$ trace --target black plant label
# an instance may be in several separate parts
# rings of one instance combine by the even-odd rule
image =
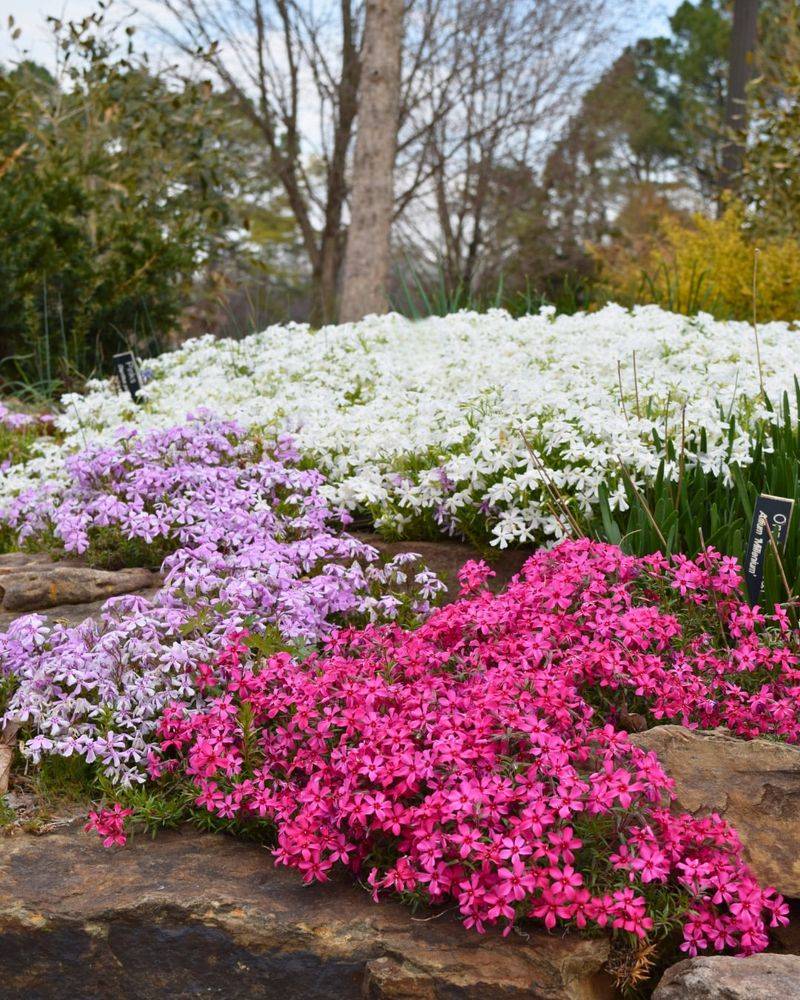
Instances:
[[[794,504],[793,499],[760,494],[756,502],[744,564],[744,572],[749,602],[751,606],[758,602],[763,584],[764,564],[767,551],[771,548],[770,532],[778,549],[782,550],[785,546]]]
[[[113,360],[117,376],[121,389],[129,391],[134,402],[139,402],[138,398],[142,387],[142,382],[137,363],[132,352],[125,352],[114,355]]]

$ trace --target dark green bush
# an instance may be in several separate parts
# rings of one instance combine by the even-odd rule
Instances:
[[[80,23],[52,22],[60,54],[59,79],[29,62],[0,73],[0,231],[14,237],[0,241],[0,354],[4,381],[49,395],[108,362],[110,354],[134,344],[141,349],[157,333],[173,327],[199,262],[211,253],[226,224],[226,205],[221,188],[221,153],[217,125],[224,117],[222,107],[211,99],[210,86],[202,81],[170,81],[151,72],[145,58],[135,56],[130,43],[122,50],[106,28],[103,8]]]

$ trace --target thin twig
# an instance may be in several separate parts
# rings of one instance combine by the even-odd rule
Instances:
[[[410,919],[415,922],[428,922],[439,919],[443,916],[459,908],[455,906],[451,906],[437,913],[427,917],[419,917],[411,916]]]
[[[765,520],[765,525],[772,550],[777,562],[781,579],[785,589],[788,599],[787,603],[795,619],[795,626],[797,626],[797,621],[793,606],[793,592],[789,585],[783,562],[770,525],[768,516]]]
[[[759,248],[755,248],[754,252],[753,269],[752,296],[753,300],[752,304],[753,314],[753,318],[752,322],[756,348],[760,388],[760,392],[763,398],[765,395],[763,373],[757,322],[757,272],[758,256],[760,252]]]
[[[560,508],[573,532],[580,538],[586,537],[571,512],[566,502],[560,493],[557,486],[551,479],[544,464],[534,450],[523,431],[521,431],[521,436],[530,455],[533,460],[552,499]],[[564,525],[560,518],[555,516],[564,530]],[[569,535],[569,531],[565,531],[565,535]]]
[[[632,351],[633,357],[633,365],[634,385],[635,399],[637,418],[641,420],[640,400],[638,386],[638,376],[636,358],[636,351]]]
[[[617,460],[621,470],[635,494],[642,508],[648,517],[664,548],[666,551],[667,546],[667,542],[661,530],[644,498],[640,492],[621,459],[617,455]]]
[[[732,416],[735,403],[736,396],[738,388],[739,368],[737,367],[730,407],[728,411],[728,420],[729,422]]]
[[[543,465],[526,440],[526,445],[540,475],[541,480],[545,487],[547,494],[548,506],[559,525],[565,537],[569,536],[571,531],[575,529],[568,510],[561,500],[558,494],[546,473]],[[565,514],[567,518],[566,524],[561,517]]]
[[[75,412],[76,417],[79,429],[84,443],[84,447],[88,447],[88,444],[83,424],[81,420],[80,414],[74,401],[73,400],[72,405]]]
[[[730,649],[725,629],[725,625],[719,607],[717,595],[715,590],[712,587],[710,591],[715,612],[717,616],[720,629],[720,633],[724,644],[727,649]],[[706,545],[702,526],[698,526],[698,530],[702,553],[706,551]]]
[[[629,420],[625,405],[623,390],[621,368],[621,363],[619,359],[617,363],[618,373],[618,379],[621,407],[627,424],[629,424]]]
[[[684,404],[681,414],[681,439],[679,459],[679,476],[677,494],[676,498],[675,509],[679,511],[681,496],[685,467],[685,440],[686,438],[685,425],[686,408]]]

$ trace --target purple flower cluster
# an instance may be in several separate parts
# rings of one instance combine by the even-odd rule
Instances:
[[[411,556],[401,556],[381,567],[376,550],[333,527],[341,514],[330,509],[320,492],[321,474],[297,467],[290,441],[280,440],[271,448],[236,425],[200,412],[183,425],[143,436],[124,431],[114,446],[96,446],[70,459],[68,485],[29,490],[2,513],[24,541],[55,535],[69,552],[86,552],[98,531],[112,529],[125,539],[162,543],[175,550],[163,561],[164,585],[152,600],[133,595],[108,600],[99,621],[88,620],[77,626],[48,625],[41,615],[24,616],[0,636],[0,672],[14,674],[17,685],[5,715],[22,719],[35,729],[25,751],[36,761],[46,752],[100,761],[110,778],[125,783],[141,780],[155,724],[165,705],[175,699],[201,704],[191,670],[214,657],[231,633],[245,628],[257,634],[275,627],[284,641],[306,646],[329,634],[337,625],[389,620],[412,621],[425,614],[443,584]]]
[[[54,417],[50,414],[34,415],[13,411],[0,402],[0,426],[12,431],[16,431],[36,425],[48,425],[54,422]]]
[[[13,411],[0,401],[0,476],[9,471],[14,464],[30,457],[32,444],[41,436],[55,434],[54,422],[56,418],[50,414],[34,415]]]

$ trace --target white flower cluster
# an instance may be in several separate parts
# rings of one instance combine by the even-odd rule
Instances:
[[[557,317],[551,309],[517,320],[500,311],[459,314],[413,322],[396,315],[370,317],[359,323],[315,330],[301,325],[277,326],[238,341],[201,337],[141,366],[151,372],[143,405],[136,405],[110,381],[91,383],[86,394],[65,396],[59,424],[67,439],[61,446],[44,442],[39,456],[9,471],[0,485],[0,501],[38,479],[58,479],[64,456],[96,437],[111,437],[121,425],[149,428],[179,423],[200,406],[253,427],[290,432],[300,450],[329,477],[328,497],[349,509],[367,509],[384,530],[413,535],[432,530],[487,534],[495,545],[559,535],[559,526],[548,505],[539,463],[528,454],[523,433],[559,489],[587,508],[595,503],[599,483],[609,483],[613,503],[624,504],[619,462],[641,480],[654,473],[661,457],[652,436],[679,435],[684,407],[687,435],[706,430],[708,446],[698,460],[710,470],[726,472],[728,421],[731,412],[747,419],[763,414],[754,332],[747,324],[673,315],[653,306],[627,310],[611,305],[596,313]],[[762,372],[768,395],[775,401],[792,386],[798,358],[798,333],[784,322],[760,328]],[[746,461],[749,444],[746,431],[738,422],[732,457]]]

